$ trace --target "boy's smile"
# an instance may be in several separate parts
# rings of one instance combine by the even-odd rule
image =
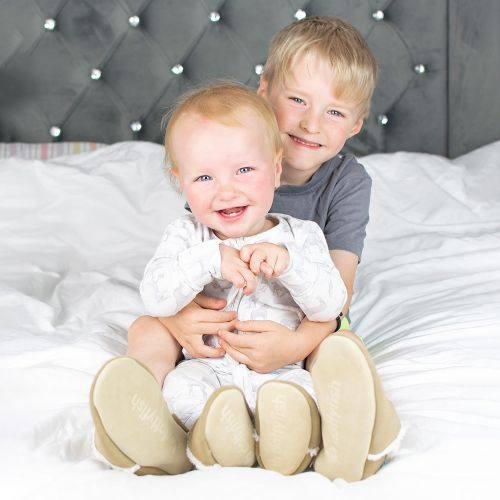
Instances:
[[[254,235],[271,228],[274,224],[266,216],[272,204],[275,188],[279,186],[279,179],[281,171],[281,156],[276,158],[257,115],[250,111],[244,110],[244,125],[225,125],[193,113],[179,119],[173,133],[174,156],[178,159],[174,173],[179,179],[183,193],[193,214],[198,221],[212,229],[220,239],[234,238]]]
[[[297,143],[297,145],[313,149],[319,149],[321,146],[321,144],[304,140],[299,137],[295,136],[289,134],[289,136],[293,142]]]
[[[277,81],[270,84],[263,78],[259,87],[259,93],[265,96],[275,112],[284,143],[284,171],[282,175],[282,182],[290,184],[305,184],[324,162],[334,157],[340,152],[348,138],[358,133],[364,123],[354,103],[335,97],[335,75],[330,65],[312,54],[305,54],[294,62],[289,76],[281,86]]]

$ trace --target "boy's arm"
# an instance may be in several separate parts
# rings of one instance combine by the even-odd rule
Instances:
[[[347,293],[347,299],[342,311],[344,315],[346,315],[350,306],[352,298],[353,288],[359,257],[355,254],[349,251],[343,250],[330,250],[330,256],[340,274],[341,277],[345,285]]]
[[[346,288],[342,278],[335,266],[330,255],[324,235],[316,223],[309,221],[297,221],[293,229],[295,236],[295,241],[291,243],[286,243],[289,255],[290,263],[287,269],[280,275],[276,279],[286,287],[295,301],[309,320],[323,322],[335,320],[343,309],[347,296]]]
[[[181,218],[168,226],[165,231],[162,240],[153,257],[147,265],[140,287],[141,296],[148,313],[154,316],[171,316],[175,314],[191,302],[207,283],[220,274],[220,257],[219,246],[217,240],[201,242],[194,237],[196,232],[191,221],[186,218]]]
[[[289,364],[304,360],[321,342],[325,338],[336,329],[337,321],[320,323],[309,321],[306,317],[295,331],[273,321],[258,320],[236,321],[234,326],[241,332],[253,332],[252,336],[232,333],[224,329],[218,330],[221,345],[228,354],[235,360],[246,365],[251,369],[260,373],[268,373]]]
[[[243,331],[255,332],[255,335],[237,335],[224,330],[220,333],[221,343],[225,350],[236,360],[261,373],[266,373],[281,367],[304,359],[331,333],[337,328],[337,321],[327,322],[312,322],[305,317],[295,332],[277,323],[270,321],[252,321],[238,322],[234,325],[238,330]],[[359,258],[355,253],[342,250],[331,250],[330,254],[346,286],[348,297],[343,309],[344,315],[347,311],[351,300],[354,280]]]

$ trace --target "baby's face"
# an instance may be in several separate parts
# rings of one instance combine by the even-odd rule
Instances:
[[[324,162],[334,157],[340,152],[348,138],[358,133],[364,121],[359,117],[359,111],[354,103],[339,99],[334,94],[334,75],[330,66],[313,55],[306,55],[297,59],[292,66],[291,73],[282,86],[278,82],[269,87],[265,80],[261,81],[259,93],[267,99],[275,113],[283,140],[285,161],[282,181],[288,183],[305,183]]]
[[[281,158],[276,156],[265,136],[265,132],[261,122],[253,113],[249,113],[244,116],[245,127],[223,125],[193,113],[179,119],[173,131],[172,142],[176,164],[174,174],[178,175],[181,188],[192,212],[197,220],[214,230],[217,236],[222,239],[254,235],[270,228],[266,216],[272,204],[275,188],[279,186],[279,179],[281,171]]]

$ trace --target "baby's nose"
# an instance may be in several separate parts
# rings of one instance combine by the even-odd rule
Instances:
[[[225,200],[234,198],[236,195],[237,191],[232,183],[228,182],[224,183],[220,183],[218,187],[218,193],[217,193],[219,198]]]

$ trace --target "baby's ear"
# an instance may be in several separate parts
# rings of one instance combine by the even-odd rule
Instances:
[[[174,189],[180,193],[182,193],[182,189],[178,170],[175,166],[171,166],[167,168],[167,173],[171,184],[174,188]]]

